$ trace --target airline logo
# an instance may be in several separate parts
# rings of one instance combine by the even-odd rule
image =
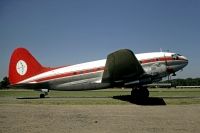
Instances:
[[[21,60],[19,60],[16,65],[16,69],[18,74],[21,75],[25,75],[27,71],[27,65],[25,61]]]

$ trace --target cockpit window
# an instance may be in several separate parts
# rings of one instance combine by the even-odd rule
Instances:
[[[182,55],[179,54],[172,54],[172,58],[175,59],[179,59],[177,58]]]

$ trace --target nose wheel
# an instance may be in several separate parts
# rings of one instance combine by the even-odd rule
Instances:
[[[139,99],[145,99],[149,97],[149,92],[147,88],[148,87],[144,87],[140,86],[142,87],[133,88],[131,92],[131,96],[134,98]]]

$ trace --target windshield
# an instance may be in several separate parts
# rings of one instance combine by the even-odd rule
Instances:
[[[175,59],[179,59],[177,58],[182,55],[179,54],[172,54],[172,58]]]

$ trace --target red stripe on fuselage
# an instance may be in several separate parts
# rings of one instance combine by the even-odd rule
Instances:
[[[53,76],[43,78],[33,81],[29,81],[32,82],[42,82],[56,79],[68,77],[82,75],[90,73],[100,72],[100,71],[104,70],[104,67],[99,67],[97,68],[89,69],[81,70],[73,72],[61,73],[63,74],[57,74]],[[157,57],[159,58],[155,58],[143,60],[138,61],[142,64],[142,65],[150,63],[152,63],[164,61],[182,60],[186,60],[181,58],[175,59],[171,57]],[[64,67],[59,67],[57,68],[51,68],[48,70],[52,71],[50,70],[55,70],[59,68],[63,68]],[[47,70],[46,72],[48,72]]]

